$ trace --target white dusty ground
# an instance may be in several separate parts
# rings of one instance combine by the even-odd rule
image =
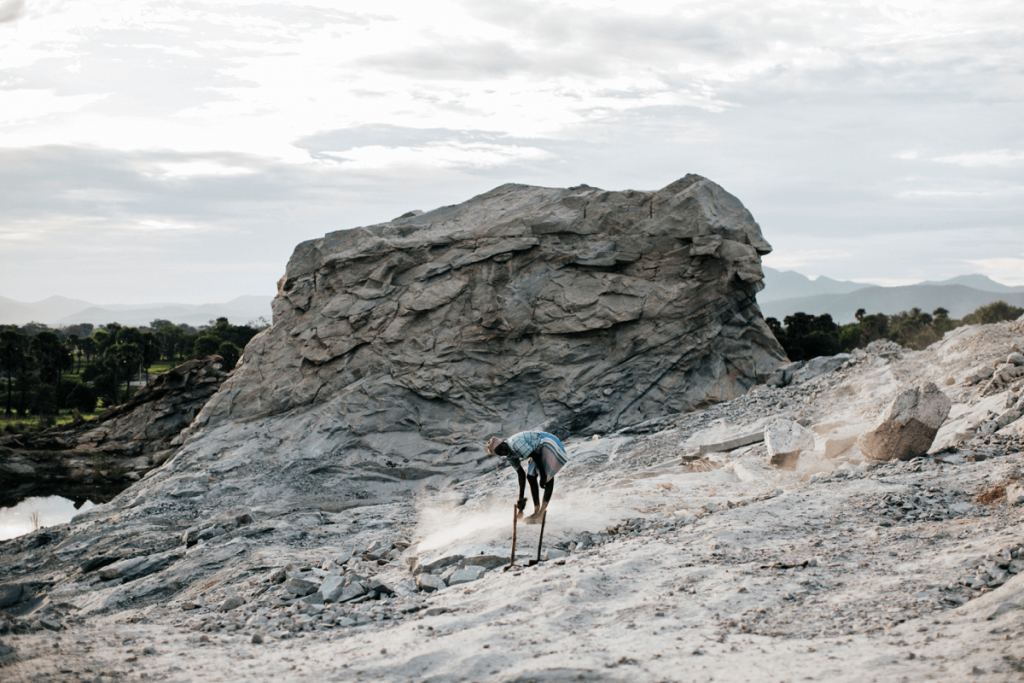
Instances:
[[[962,381],[972,366],[1006,357],[1024,338],[1024,323],[968,328],[931,349],[892,360],[869,354],[830,374],[782,389],[763,386],[734,401],[599,439],[569,444],[572,458],[560,477],[545,532],[545,545],[580,543],[568,556],[508,572],[496,568],[472,583],[351,606],[332,606],[308,619],[297,615],[298,603],[266,577],[290,560],[293,574],[337,555],[339,549],[405,537],[416,543],[376,575],[395,586],[410,578],[405,559],[415,554],[424,562],[451,555],[508,554],[514,479],[510,470],[493,472],[402,504],[345,510],[310,523],[303,541],[269,550],[250,574],[191,588],[164,604],[89,618],[65,630],[7,637],[21,659],[0,670],[3,680],[320,681],[557,681],[584,680],[704,681],[804,681],[1024,680],[1024,579],[1019,571],[1024,561],[1024,505],[1010,506],[1004,497],[980,504],[979,496],[1024,475],[1021,422],[981,439],[972,432],[992,412],[999,413],[1024,379],[1003,387]],[[959,445],[911,462],[867,465],[853,448],[832,461],[823,459],[824,437],[794,473],[765,466],[763,443],[711,456],[712,470],[697,473],[679,460],[702,443],[749,430],[778,415],[808,419],[823,435],[862,431],[900,389],[936,381],[955,403],[935,448],[959,441]],[[519,560],[522,564],[535,552],[539,527],[519,525]],[[229,593],[243,597],[247,604],[223,615],[214,609]],[[253,616],[266,616],[263,624],[227,630]],[[352,561],[359,572],[370,572],[367,563]]]

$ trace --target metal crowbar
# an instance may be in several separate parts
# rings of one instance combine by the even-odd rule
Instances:
[[[513,532],[510,564],[502,570],[507,571],[514,566],[517,531],[517,524],[519,511],[517,503],[513,503]]]

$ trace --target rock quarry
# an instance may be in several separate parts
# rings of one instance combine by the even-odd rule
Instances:
[[[849,354],[789,364],[759,314],[760,257],[771,249],[741,202],[706,178],[691,175],[657,192],[608,192],[585,186],[561,190],[507,184],[462,204],[337,233],[298,246],[279,285],[273,326],[252,340],[235,368],[189,423],[160,438],[170,457],[112,500],[64,524],[0,543],[0,671],[5,681],[52,680],[551,680],[1019,680],[1024,670],[1024,456],[1024,321],[957,328],[923,352],[880,341]],[[563,436],[571,458],[559,477],[541,545],[538,526],[519,525],[517,563],[509,570],[514,477],[482,448],[488,436],[539,427]]]

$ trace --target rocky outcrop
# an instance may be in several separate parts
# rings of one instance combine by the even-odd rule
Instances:
[[[884,411],[875,428],[858,438],[857,445],[864,456],[871,460],[906,460],[926,454],[940,427],[950,412],[951,402],[932,382],[921,387],[901,392]]]
[[[753,218],[737,199],[709,180],[691,175],[657,192],[609,192],[585,186],[563,190],[508,184],[464,203],[370,227],[343,231],[298,246],[279,285],[274,326],[249,343],[240,369],[201,413],[195,427],[209,429],[233,420],[267,416],[328,403],[354,436],[401,431],[448,437],[473,424],[472,443],[484,434],[542,426],[561,432],[599,432],[738,396],[784,361],[784,354],[762,320],[753,298],[761,286],[760,256],[771,251]]]

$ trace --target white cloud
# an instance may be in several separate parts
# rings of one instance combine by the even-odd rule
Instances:
[[[998,149],[984,152],[964,153],[933,158],[933,161],[958,165],[970,168],[974,168],[990,166],[1005,167],[1024,160],[1024,152],[1017,152],[1007,149]]]
[[[185,230],[189,231],[198,229],[197,226],[189,224],[169,222],[149,219],[140,221],[136,224],[129,227],[139,230],[150,231],[176,231]]]
[[[173,179],[180,179],[201,176],[228,176],[247,175],[255,172],[254,169],[238,166],[223,164],[215,161],[200,160],[196,161],[174,162],[161,162],[156,165],[159,170],[156,175]]]
[[[463,143],[441,142],[419,146],[389,147],[378,145],[358,147],[341,152],[326,151],[321,154],[337,160],[342,167],[350,169],[379,169],[392,167],[413,166],[441,168],[456,167],[488,168],[522,162],[546,160],[555,157],[551,153],[541,149],[529,147],[483,143]]]
[[[4,2],[0,3],[0,23],[13,22],[22,16],[25,4],[23,0],[7,0]]]
[[[762,263],[767,266],[779,270],[785,270],[801,268],[813,264],[820,269],[820,264],[849,258],[855,255],[852,251],[845,249],[830,249],[821,248],[817,249],[799,249],[787,251],[776,250],[762,258]]]
[[[51,90],[35,89],[27,89],[11,90],[0,90],[0,127],[6,126],[10,127],[36,123],[40,119],[74,113],[97,101],[105,98],[106,94],[92,94],[61,96]]]

